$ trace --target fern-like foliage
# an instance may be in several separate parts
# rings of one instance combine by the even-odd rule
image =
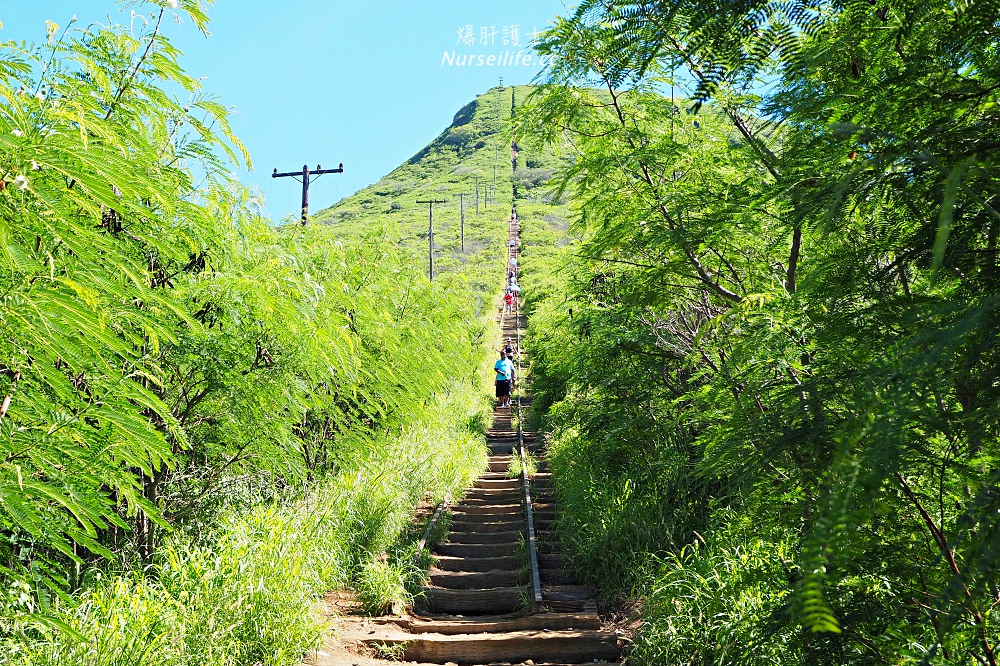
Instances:
[[[633,541],[657,557],[704,538],[715,553],[760,532],[794,536],[796,555],[770,578],[767,607],[784,613],[718,627],[718,646],[743,631],[741,663],[770,663],[757,654],[782,654],[805,663],[997,663],[995,508],[1000,402],[997,379],[998,171],[1000,70],[996,39],[997,3],[723,0],[716,2],[585,2],[540,38],[539,49],[555,57],[538,93],[519,109],[519,143],[536,137],[573,153],[560,185],[577,196],[579,245],[558,295],[540,297],[538,387],[565,450],[567,485],[577,557],[594,567],[603,545],[623,555],[601,561],[615,585],[646,585],[640,557],[609,540],[644,524],[640,513],[612,513],[626,491],[597,490],[609,477],[620,488],[641,478],[649,494],[627,501],[676,518],[660,535]],[[758,589],[731,580],[734,607]],[[689,466],[685,478],[657,466],[679,458]],[[777,623],[774,651],[753,644]],[[682,558],[668,565],[671,582],[690,564]],[[580,340],[557,348],[546,340]]]

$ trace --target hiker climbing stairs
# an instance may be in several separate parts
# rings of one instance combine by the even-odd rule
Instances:
[[[349,658],[321,654],[315,663],[321,666],[348,664],[358,666],[388,663],[377,656],[424,664],[613,664],[620,656],[617,634],[603,630],[593,593],[579,584],[564,567],[553,529],[558,513],[543,447],[534,433],[522,430],[525,409],[530,405],[530,388],[518,386],[512,407],[497,407],[486,439],[490,450],[489,467],[450,510],[450,530],[446,539],[434,547],[435,562],[422,595],[408,617],[375,620],[361,628],[341,632],[337,639],[352,650]],[[502,340],[515,340],[518,368],[523,360],[520,341],[524,318],[516,308],[512,314],[501,313]],[[509,266],[516,282],[519,247],[517,214],[512,212],[509,235]],[[526,461],[530,457],[538,471],[529,474]],[[508,474],[513,464],[522,470],[519,475]]]

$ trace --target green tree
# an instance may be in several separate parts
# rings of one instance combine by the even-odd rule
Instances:
[[[667,539],[643,538],[653,552],[671,551],[705,533],[714,552],[726,552],[725,540],[742,539],[748,524],[763,532],[796,534],[795,560],[770,571],[773,599],[792,589],[789,617],[801,630],[778,634],[802,658],[835,664],[905,659],[995,662],[995,590],[996,380],[995,199],[997,111],[996,7],[911,2],[757,2],[586,2],[546,34],[541,49],[557,57],[549,81],[520,120],[521,133],[571,148],[575,161],[562,180],[579,198],[582,264],[569,293],[577,301],[573,320],[550,309],[540,336],[578,336],[587,343],[541,357],[566,384],[553,384],[553,420],[564,432],[567,461],[584,448],[618,446],[579,469],[568,466],[565,492],[580,494],[581,533],[595,532],[614,498],[588,500],[588,486],[611,470],[622,480],[660,479],[645,492],[661,514],[690,517],[660,522]],[[662,94],[673,84],[692,88],[677,110]],[[624,512],[626,527],[641,520]]]

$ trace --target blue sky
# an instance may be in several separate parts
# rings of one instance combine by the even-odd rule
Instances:
[[[300,171],[304,163],[330,168],[343,161],[346,173],[321,176],[310,188],[313,211],[378,180],[425,145],[450,124],[453,114],[478,94],[498,84],[528,84],[539,69],[535,61],[525,65],[531,33],[545,29],[554,16],[568,12],[564,0],[442,0],[433,2],[304,0],[217,0],[210,8],[212,36],[206,40],[188,20],[165,28],[169,37],[185,54],[181,62],[190,75],[206,77],[204,88],[234,110],[233,125],[254,159],[254,171],[239,173],[242,181],[259,187],[268,200],[268,213],[275,219],[297,214],[301,188],[292,178],[271,179],[271,170]],[[1,40],[43,41],[46,18],[64,27],[75,14],[81,26],[110,17],[126,24],[136,3],[117,4],[112,0],[0,0]]]

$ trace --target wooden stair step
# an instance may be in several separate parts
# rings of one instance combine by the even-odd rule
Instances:
[[[496,569],[501,570],[517,570],[521,564],[514,555],[499,557],[460,557],[440,555],[435,557],[435,566],[439,569],[447,571],[482,572]]]
[[[461,544],[450,542],[442,542],[435,547],[435,552],[452,557],[473,558],[489,558],[513,556],[518,546],[518,542],[511,542],[496,544]]]
[[[557,554],[561,550],[559,544],[551,540],[540,539],[536,539],[536,551],[540,554]]]
[[[539,571],[540,578],[543,586],[548,585],[576,584],[577,580],[576,576],[572,572],[559,568],[541,568],[540,566]]]
[[[347,641],[386,646],[404,645],[403,659],[435,663],[488,664],[496,662],[513,663],[530,659],[536,663],[564,663],[571,664],[618,659],[619,653],[616,634],[595,630],[537,631],[528,630],[502,633],[444,634],[412,634],[400,631],[379,631],[372,635],[344,636]]]
[[[520,478],[508,479],[509,478],[499,479],[485,479],[479,478],[475,484],[475,488],[486,490],[517,490],[521,489],[521,482]]]
[[[522,494],[520,488],[516,490],[490,490],[467,494],[456,506],[481,506],[491,504],[511,504],[520,503]]]
[[[508,461],[504,461],[505,465],[503,469],[495,471],[488,471],[483,473],[479,478],[492,479],[507,479],[507,468]]]
[[[597,613],[597,601],[592,599],[568,601],[560,600],[543,600],[544,606],[551,612],[566,612],[581,613],[590,612]]]
[[[596,613],[538,613],[525,615],[482,616],[473,618],[465,618],[428,620],[411,620],[406,627],[413,633],[436,633],[448,635],[482,633],[495,633],[515,631],[538,630],[599,630],[602,622]]]
[[[468,506],[460,505],[456,506],[452,510],[453,515],[468,515],[472,516],[479,515],[523,515],[523,505],[516,503],[507,503],[509,504],[480,505],[472,505]]]
[[[494,532],[476,531],[464,531],[460,532],[452,531],[447,539],[449,543],[468,545],[501,544],[518,544],[524,532],[520,530],[513,530],[511,531],[498,531]]]
[[[526,605],[528,600],[528,586],[518,586],[466,589],[427,587],[422,588],[423,596],[418,602],[418,607],[424,612],[471,615],[488,615],[512,612]]]
[[[581,585],[547,585],[542,588],[543,599],[547,601],[580,601],[592,599],[594,595],[590,589]]]
[[[343,654],[331,654],[320,650],[313,659],[307,663],[317,666],[394,666],[401,663],[383,660],[376,657],[367,657],[349,653]],[[602,661],[589,661],[586,666],[623,666],[618,662]],[[407,661],[404,666],[442,666],[438,663],[434,663]],[[536,664],[535,666],[579,666],[579,664],[545,662]],[[470,666],[497,666],[497,661],[489,664],[476,664]]]
[[[525,529],[526,522],[522,514],[501,520],[479,521],[481,520],[452,520],[450,524],[450,531],[452,534],[469,532],[480,533],[514,531],[520,531]]]
[[[430,582],[436,587],[451,589],[479,589],[493,587],[512,587],[526,584],[525,575],[514,570],[507,570],[493,569],[481,572],[446,571],[433,568],[430,572]]]
[[[554,569],[563,568],[563,559],[561,555],[557,554],[539,554],[538,556],[539,568],[552,568]]]

